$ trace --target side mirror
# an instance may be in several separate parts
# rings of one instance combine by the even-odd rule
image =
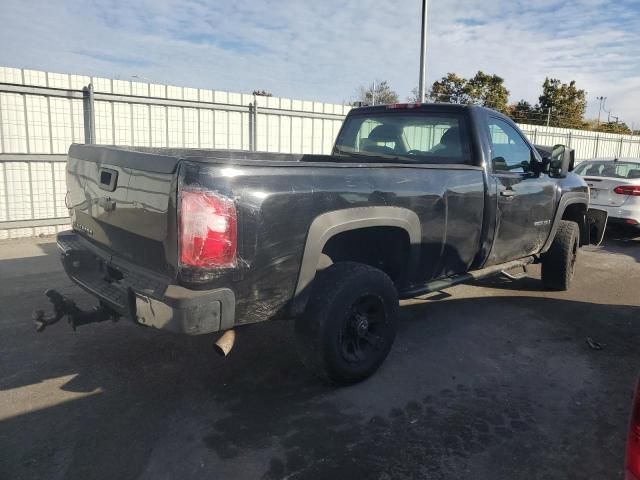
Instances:
[[[532,157],[527,167],[527,171],[537,177],[542,173],[548,172],[549,161],[551,160],[543,156],[542,161],[538,161],[535,157]]]
[[[554,146],[550,155],[549,172],[549,176],[556,178],[563,178],[573,169],[575,161],[575,152],[567,147],[559,144]]]
[[[544,172],[544,166],[545,166],[543,157],[542,162],[539,162],[536,158],[532,158],[528,165],[526,166],[525,171],[526,172],[531,174],[536,177],[540,176],[541,173]]]

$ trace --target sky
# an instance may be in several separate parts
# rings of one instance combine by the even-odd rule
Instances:
[[[117,0],[0,0],[0,65],[5,66],[128,79],[135,75],[160,83],[242,92],[264,89],[277,96],[338,103],[353,100],[358,86],[386,79],[404,100],[418,84],[421,0]],[[640,0],[532,0],[429,0],[428,85],[450,71],[469,78],[478,70],[503,76],[512,103],[524,98],[535,104],[545,77],[573,80],[588,93],[587,117],[596,118],[599,108],[598,96],[606,96],[604,119],[607,111],[640,129]]]

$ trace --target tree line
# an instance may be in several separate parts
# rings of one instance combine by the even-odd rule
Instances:
[[[623,122],[595,119],[585,119],[587,103],[585,90],[578,88],[574,80],[564,83],[555,78],[546,78],[542,85],[541,93],[536,104],[532,104],[524,99],[514,103],[509,104],[509,92],[505,86],[503,78],[495,74],[488,74],[479,70],[472,78],[465,78],[453,73],[449,73],[433,83],[428,91],[428,100],[434,102],[481,105],[501,112],[519,123],[591,130],[614,133],[632,133],[630,128]],[[361,86],[356,93],[357,102],[370,105],[374,104],[399,103],[399,96],[386,81],[379,81],[369,87]],[[410,102],[419,102],[417,87],[406,100]]]

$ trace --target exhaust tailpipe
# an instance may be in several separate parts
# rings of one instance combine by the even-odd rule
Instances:
[[[214,344],[214,350],[219,354],[224,357],[225,357],[229,354],[233,347],[235,342],[235,330],[231,329],[225,332]]]

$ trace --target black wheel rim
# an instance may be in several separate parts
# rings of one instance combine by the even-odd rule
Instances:
[[[352,304],[346,316],[340,340],[340,349],[343,356],[349,363],[360,363],[365,362],[372,358],[383,345],[383,332],[386,322],[386,315],[382,299],[376,295],[368,294],[360,297]]]

